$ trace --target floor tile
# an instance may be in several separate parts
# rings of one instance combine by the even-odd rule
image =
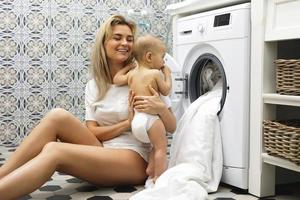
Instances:
[[[258,198],[251,195],[235,195],[233,198],[236,200],[258,200]]]
[[[31,198],[38,199],[45,199],[49,197],[54,195],[54,193],[50,191],[36,191],[30,194]]]

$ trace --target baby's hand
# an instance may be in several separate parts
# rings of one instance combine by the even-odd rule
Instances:
[[[162,72],[165,74],[171,74],[171,72],[170,68],[166,65],[164,65],[163,69],[162,67]]]
[[[134,69],[137,65],[137,63],[135,62],[131,62],[133,63],[128,64],[128,66],[127,66],[129,70]]]

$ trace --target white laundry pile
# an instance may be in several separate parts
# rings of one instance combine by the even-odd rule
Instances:
[[[146,189],[132,196],[129,200],[202,200],[206,199],[209,192],[213,192],[217,190],[222,174],[222,161],[223,163],[220,129],[220,125],[217,114],[220,108],[220,102],[222,94],[222,88],[220,83],[217,83],[213,90],[200,97],[194,102],[189,107],[178,123],[178,127],[174,136],[172,143],[170,155],[171,155],[168,168],[157,180],[154,186],[149,187],[149,179],[147,182]]]

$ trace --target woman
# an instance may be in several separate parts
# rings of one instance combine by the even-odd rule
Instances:
[[[165,103],[160,100],[157,93],[149,97],[135,97],[135,102],[133,98],[134,94],[128,95],[128,87],[117,87],[111,84],[114,76],[118,71],[132,61],[132,47],[135,36],[135,24],[126,20],[122,16],[114,15],[107,20],[101,27],[97,35],[92,57],[92,71],[93,79],[88,82],[86,88],[86,125],[82,123],[70,113],[62,109],[53,109],[48,113],[21,144],[12,156],[0,169],[0,194],[1,200],[14,199],[32,192],[44,184],[52,175],[56,171],[66,173],[98,185],[107,186],[125,184],[143,184],[147,176],[145,171],[147,164],[147,154],[149,150],[149,146],[138,142],[129,131],[133,114],[133,103],[137,110],[159,115],[164,123],[167,131],[174,132],[176,125],[175,117]]]

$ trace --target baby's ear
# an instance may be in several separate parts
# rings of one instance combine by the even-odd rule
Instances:
[[[151,62],[152,58],[152,52],[148,51],[150,52],[146,52],[145,57],[145,58],[147,62]]]

